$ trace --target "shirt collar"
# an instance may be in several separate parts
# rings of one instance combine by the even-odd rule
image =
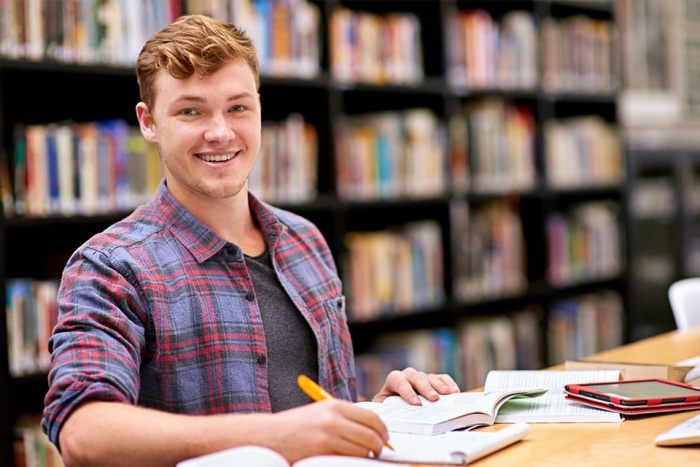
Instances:
[[[193,215],[172,195],[163,178],[158,187],[155,195],[149,204],[154,211],[158,213],[169,230],[200,263],[205,261],[213,256],[230,243],[218,235],[201,222]],[[284,230],[285,226],[269,205],[259,200],[249,192],[248,195],[249,205],[253,216],[261,227],[268,249],[273,250],[279,237]],[[238,246],[234,244],[236,251],[236,259],[243,260],[243,254]]]

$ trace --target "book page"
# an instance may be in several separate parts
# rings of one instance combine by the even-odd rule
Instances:
[[[483,392],[464,392],[452,394],[442,395],[435,401],[431,401],[419,395],[423,407],[437,407],[452,408],[462,411],[468,408],[470,412],[477,412],[491,413],[493,409],[501,398],[505,395],[505,391],[494,391],[489,393]],[[400,396],[390,396],[384,402],[384,404],[401,405],[412,406]]]
[[[359,406],[373,411],[385,421],[410,422],[424,424],[437,424],[465,414],[465,413],[480,412],[479,405],[469,405],[467,410],[464,406],[452,406],[446,405],[442,406],[430,405],[430,401],[424,401],[422,406],[413,406],[399,397],[403,403],[396,401],[387,402],[388,398],[384,403],[364,402],[355,403]],[[491,413],[487,405],[485,413]],[[478,397],[484,393],[476,393]]]
[[[392,462],[384,462],[380,460],[369,458],[355,457],[336,455],[328,455],[326,456],[316,456],[300,460],[295,463],[292,467],[411,467],[407,464]],[[235,464],[244,467],[248,466],[253,467],[258,467],[258,464]],[[234,463],[229,465],[219,467],[234,467]],[[384,448],[385,452],[388,449]]]
[[[290,465],[282,455],[275,451],[265,447],[251,445],[228,449],[179,462],[175,467],[219,467],[242,466],[267,467],[290,467]],[[293,467],[411,467],[405,464],[390,463],[368,458],[333,455],[311,457],[297,461]]]
[[[484,388],[485,391],[499,391],[517,389],[525,389],[548,388],[548,394],[563,394],[565,385],[596,382],[615,381],[619,380],[620,372],[615,370],[519,370],[492,370],[487,375]]]
[[[242,446],[240,447],[232,448],[182,461],[176,464],[176,467],[223,467],[232,465],[264,467],[289,467],[289,464],[283,456],[275,451],[261,446]]]
[[[517,423],[493,432],[454,431],[433,436],[416,435],[400,433],[391,433],[389,441],[395,449],[394,452],[384,447],[379,459],[406,462],[414,464],[438,464],[461,465],[471,464],[473,461],[512,444],[526,436],[529,431],[529,425],[522,423]]]
[[[508,423],[525,422],[529,423],[566,422],[619,422],[624,419],[620,414],[591,407],[568,400],[562,394],[543,395],[535,399],[517,399],[506,402],[499,410],[494,423]]]

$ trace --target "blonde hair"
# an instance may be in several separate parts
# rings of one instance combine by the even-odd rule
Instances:
[[[246,61],[253,71],[258,89],[260,85],[259,80],[259,66],[254,44],[244,31],[232,24],[219,21],[203,15],[184,15],[149,38],[142,48],[136,63],[136,72],[141,100],[151,109],[155,101],[155,80],[159,70],[165,70],[175,79],[186,79],[196,73],[207,75],[215,72],[231,59],[242,58]]]

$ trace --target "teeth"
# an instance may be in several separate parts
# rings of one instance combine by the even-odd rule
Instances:
[[[199,157],[203,160],[209,162],[220,162],[227,161],[233,158],[234,154],[212,155],[208,155],[200,154]]]

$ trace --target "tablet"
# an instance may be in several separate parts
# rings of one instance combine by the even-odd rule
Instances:
[[[651,409],[655,411],[676,410],[687,408],[697,408],[700,404],[700,388],[683,383],[664,379],[644,379],[642,380],[633,380],[565,385],[565,393],[570,399],[595,403],[591,405],[622,409],[629,409],[630,413],[643,413],[644,409]]]

